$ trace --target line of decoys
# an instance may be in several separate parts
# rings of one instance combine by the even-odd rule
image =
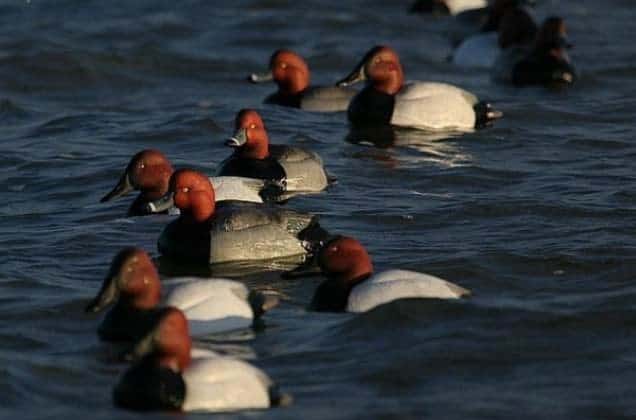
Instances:
[[[224,143],[234,151],[219,167],[214,177],[186,168],[175,170],[166,156],[159,150],[143,150],[133,156],[113,190],[103,197],[102,203],[138,190],[127,215],[140,216],[167,213],[176,217],[165,226],[157,241],[158,253],[177,264],[199,263],[211,265],[240,262],[263,262],[294,258],[295,268],[283,274],[289,278],[317,271],[326,277],[308,304],[309,311],[362,312],[401,298],[457,299],[471,295],[468,289],[429,274],[397,269],[374,274],[372,259],[359,240],[327,231],[314,216],[282,206],[297,195],[321,193],[335,183],[335,178],[327,173],[318,154],[298,147],[271,144],[262,118],[254,109],[243,109],[236,115],[234,134]],[[282,392],[266,374],[246,361],[193,346],[192,340],[262,324],[261,317],[279,303],[279,296],[273,291],[250,290],[240,281],[221,278],[183,277],[166,279],[168,293],[162,294],[162,283],[154,262],[145,250],[133,247],[124,249],[114,257],[100,290],[85,310],[96,313],[112,306],[99,325],[98,336],[105,341],[126,343],[125,359],[134,362],[114,387],[113,399],[118,406],[140,410],[227,411],[264,408],[291,403],[291,396]],[[459,87],[439,82],[406,82],[397,52],[385,45],[371,48],[349,74],[333,86],[311,86],[309,68],[302,58],[290,50],[278,50],[271,56],[268,72],[249,75],[251,82],[275,81],[279,89],[265,99],[265,103],[323,112],[346,111],[352,127],[406,127],[425,130],[471,130],[488,126],[503,115],[491,105]],[[550,18],[534,36],[536,48],[527,50],[536,55],[539,45],[549,48],[555,61],[564,57],[558,53],[565,45],[563,20]],[[541,78],[547,85],[556,81],[570,83],[575,79],[545,68],[542,58],[525,58],[532,66],[513,71],[513,82]],[[488,23],[499,15],[499,45],[507,32],[506,18],[515,19],[525,7],[518,2],[498,1],[481,11]],[[363,80],[367,84],[359,91],[350,86]],[[451,0],[446,0],[447,10],[459,10]],[[500,8],[503,3],[513,5],[503,15]]]

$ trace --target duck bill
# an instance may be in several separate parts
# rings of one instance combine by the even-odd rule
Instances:
[[[344,87],[349,86],[362,81],[366,81],[366,74],[364,69],[365,67],[365,60],[363,60],[350,74],[343,79],[337,82],[336,86],[340,87]]]
[[[160,213],[165,212],[174,207],[174,192],[169,192],[157,200],[148,202],[145,209],[149,214]]]
[[[101,198],[100,202],[106,202],[118,197],[125,195],[131,192],[135,189],[130,180],[127,170],[122,176],[116,186],[107,194]]]
[[[274,77],[272,72],[270,71],[266,71],[268,72],[256,73],[252,73],[248,78],[249,81],[253,83],[263,83],[273,81]]]
[[[105,279],[101,288],[99,292],[95,298],[86,306],[85,311],[87,313],[94,313],[98,312],[102,310],[107,306],[114,302],[119,296],[119,291],[117,286],[118,278],[109,276]]]
[[[241,129],[240,129],[231,137],[225,142],[225,146],[236,148],[243,146],[247,141],[247,129],[243,128]]]

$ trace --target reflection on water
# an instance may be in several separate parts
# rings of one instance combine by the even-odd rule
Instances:
[[[387,125],[372,127],[352,127],[344,140],[350,143],[384,149],[397,148],[413,150],[418,154],[407,153],[409,154],[363,153],[364,156],[395,166],[406,163],[410,164],[419,163],[430,163],[444,167],[456,167],[470,164],[474,162],[473,156],[461,150],[453,140],[462,136],[466,132],[458,131],[433,131],[395,127]]]
[[[195,339],[195,346],[198,351],[206,350],[225,355],[229,355],[245,359],[252,360],[256,358],[256,354],[253,349],[249,344],[256,336],[258,330],[248,328],[222,333],[209,335],[208,337]]]

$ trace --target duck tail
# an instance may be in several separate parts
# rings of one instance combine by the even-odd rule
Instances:
[[[314,217],[308,226],[298,233],[298,237],[303,243],[309,254],[312,254],[322,246],[332,235],[319,224],[317,217]]]
[[[337,183],[338,181],[337,177],[329,173],[326,173],[328,186],[329,187]]]
[[[270,401],[270,405],[273,407],[285,407],[291,405],[293,402],[293,397],[287,393],[281,392],[279,388],[276,384],[271,384],[268,390]]]
[[[248,297],[248,301],[253,311],[255,318],[259,318],[266,312],[270,310],[278,305],[280,301],[279,297],[273,292],[250,290]]]
[[[494,120],[501,118],[504,114],[500,111],[494,109],[490,103],[482,101],[474,105],[474,110],[476,115],[476,119],[475,128],[481,128],[489,126],[493,124]]]

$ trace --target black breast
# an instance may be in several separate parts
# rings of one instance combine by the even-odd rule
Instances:
[[[218,173],[219,176],[237,176],[267,180],[271,180],[280,181],[285,179],[286,175],[283,168],[274,158],[270,157],[263,159],[252,159],[232,156],[220,165],[221,167]]]
[[[114,389],[113,396],[115,404],[121,407],[134,410],[180,410],[185,398],[186,386],[180,373],[164,367],[158,366],[151,357],[147,357],[126,371]]]
[[[156,319],[156,315],[157,310],[153,309],[147,310],[136,309],[128,307],[120,301],[107,313],[98,329],[99,338],[105,341],[134,341],[142,337],[149,331]]]
[[[325,312],[343,312],[346,308],[350,291],[342,287],[338,282],[331,280],[326,280],[318,286],[310,305],[310,310]]]
[[[291,95],[287,94],[282,94],[279,92],[270,95],[265,99],[264,103],[270,104],[274,104],[288,107],[299,108],[301,102],[302,96],[302,92],[295,94]]]
[[[208,264],[210,255],[211,225],[214,221],[214,217],[205,222],[196,223],[180,218],[175,219],[167,225],[162,232],[158,241],[158,249],[161,254],[167,257],[182,261],[187,261],[198,264]]]
[[[348,117],[351,123],[355,125],[382,125],[390,123],[395,104],[395,96],[378,91],[371,86],[367,86],[351,100],[348,110]]]
[[[524,85],[556,85],[569,84],[574,82],[576,78],[576,73],[574,67],[566,60],[555,57],[546,53],[542,54],[534,53],[515,65],[513,69],[512,80],[515,85],[523,86]]]
[[[147,209],[148,201],[141,193],[133,202],[128,210],[128,216],[142,216],[154,214]],[[168,210],[165,211],[157,214],[164,214],[168,213]]]

